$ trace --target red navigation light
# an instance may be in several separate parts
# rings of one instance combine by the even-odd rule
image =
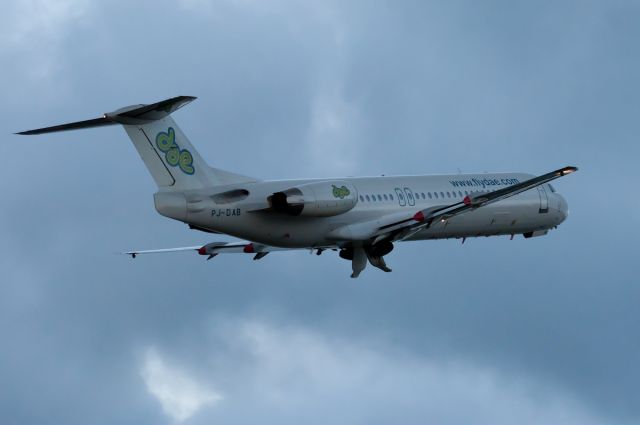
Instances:
[[[254,247],[253,243],[248,243],[250,244],[245,245],[243,249],[243,252],[246,253],[254,253]]]
[[[413,217],[414,220],[418,222],[423,222],[425,219],[424,213],[422,211],[418,211]]]
[[[471,200],[469,196],[467,196],[463,199],[463,203],[466,205],[470,205],[471,204]]]
[[[205,246],[203,246],[198,249],[199,256],[200,255],[207,255]]]

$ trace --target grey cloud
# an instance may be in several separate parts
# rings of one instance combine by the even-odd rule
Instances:
[[[390,347],[382,348],[348,339],[323,334],[308,328],[288,325],[279,326],[262,319],[250,318],[240,322],[229,321],[222,317],[216,317],[201,335],[208,346],[207,356],[199,361],[191,359],[190,364],[204,364],[192,371],[192,375],[213,380],[226,399],[209,407],[203,406],[200,412],[194,411],[193,423],[206,423],[212,420],[232,423],[250,421],[257,417],[267,417],[278,422],[303,421],[310,423],[385,423],[401,418],[410,422],[434,421],[440,423],[490,423],[516,421],[526,423],[601,423],[600,419],[570,396],[557,391],[549,393],[546,388],[517,375],[503,376],[495,370],[462,361],[437,359],[427,356],[415,357],[410,353]]]
[[[323,350],[343,344],[384,370],[386,391],[352,394],[367,381],[348,372],[354,355],[337,349],[337,369],[345,380],[335,382],[336,398],[303,373],[286,392],[293,397],[310,387],[329,399],[336,421],[355,422],[371,404],[381,423],[405,410],[408,423],[423,418],[425,398],[406,393],[412,372],[457,389],[438,395],[444,406],[466,393],[466,411],[441,413],[441,422],[472,416],[488,422],[511,422],[518,414],[538,414],[549,421],[637,422],[638,342],[633,333],[638,321],[635,263],[638,205],[632,190],[638,178],[639,59],[636,52],[638,4],[631,2],[542,3],[404,2],[325,2],[304,7],[292,2],[202,2],[78,3],[83,14],[63,13],[50,29],[21,44],[1,44],[4,143],[0,144],[3,186],[0,228],[0,333],[3,337],[0,368],[0,413],[7,423],[161,423],[168,420],[140,377],[141,351],[155,346],[162,357],[230,393],[214,408],[201,410],[190,421],[297,420],[320,408],[315,394],[275,410],[260,394],[278,386],[279,376],[249,376],[261,363],[245,340],[234,349],[232,332],[219,332],[211,320],[240,324],[262,319],[276,341],[304,334]],[[571,162],[582,170],[556,184],[572,206],[570,220],[544,238],[425,242],[400,245],[391,255],[392,275],[369,273],[357,284],[348,279],[348,264],[332,255],[273,254],[259,262],[231,256],[206,262],[188,255],[131,260],[115,254],[127,249],[198,244],[211,239],[156,215],[152,203],[153,184],[122,130],[113,128],[25,139],[7,134],[36,126],[91,117],[127,104],[151,101],[180,93],[201,98],[175,116],[210,163],[264,179],[326,175],[511,170],[542,172]],[[454,382],[472,382],[478,371],[487,370],[502,386],[525,384],[511,395],[495,388],[485,410]],[[24,19],[24,2],[13,2],[7,10],[9,23]],[[558,410],[537,401],[530,388],[560,402]],[[446,368],[450,361],[464,365],[450,376]],[[427,381],[416,386],[429,395],[434,386]],[[407,366],[395,363],[398,355],[411,359]],[[392,393],[398,397],[385,405],[382,397]],[[337,164],[331,158],[336,149],[343,155]],[[243,377],[234,383],[233,369]],[[33,71],[41,64],[46,74]]]

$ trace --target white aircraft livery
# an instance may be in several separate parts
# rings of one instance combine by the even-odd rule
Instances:
[[[526,238],[541,236],[564,221],[568,214],[568,204],[549,182],[576,171],[576,167],[568,166],[537,177],[529,174],[511,173],[365,177],[351,178],[266,181],[210,167],[199,154],[171,117],[172,113],[196,97],[180,96],[152,104],[125,107],[98,118],[16,133],[30,135],[118,124],[123,126],[158,187],[154,197],[156,210],[162,215],[188,224],[190,228],[209,233],[230,235],[243,240],[236,242],[213,242],[199,246],[125,252],[134,258],[139,254],[193,251],[210,259],[222,253],[248,253],[257,261],[273,251],[304,249],[314,251],[319,255],[326,250],[337,251],[341,258],[351,261],[353,278],[358,277],[368,263],[386,272],[391,272],[384,259],[396,242],[435,239],[488,236],[521,234]]]

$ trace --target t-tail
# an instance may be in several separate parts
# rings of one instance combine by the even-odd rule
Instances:
[[[255,179],[208,166],[170,115],[183,106],[197,98],[189,96],[180,96],[147,105],[135,105],[122,108],[98,118],[21,132],[16,134],[25,135],[32,135],[119,124],[123,126],[158,187],[162,191],[182,191],[235,183],[256,181]]]

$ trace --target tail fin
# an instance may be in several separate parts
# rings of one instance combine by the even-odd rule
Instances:
[[[153,104],[129,106],[110,113],[106,113],[100,118],[26,131],[16,134],[31,135],[119,124],[123,125],[139,154],[159,188],[166,190],[189,190],[230,183],[251,182],[256,179],[209,167],[171,117],[170,114],[197,98],[188,96],[179,96]]]

